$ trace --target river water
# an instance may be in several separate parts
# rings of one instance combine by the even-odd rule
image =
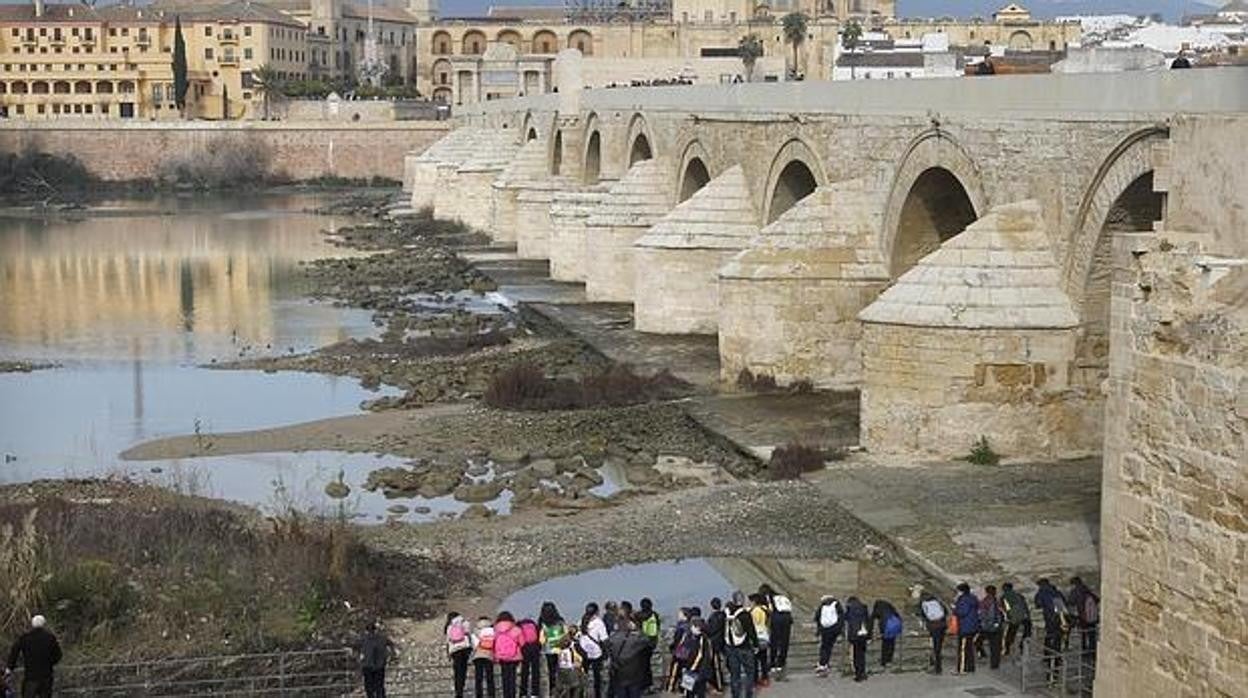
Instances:
[[[309,374],[211,370],[202,366],[220,360],[306,350],[343,339],[376,334],[369,313],[306,300],[302,261],[346,254],[326,242],[322,233],[347,222],[306,212],[322,202],[313,195],[124,201],[79,220],[0,217],[0,358],[55,362],[59,368],[0,376],[0,482],[10,483],[45,478],[124,475],[169,484],[187,491],[261,505],[288,502],[313,510],[331,505],[322,488],[341,469],[356,493],[368,470],[400,461],[366,454],[284,453],[164,462],[124,462],[117,455],[136,443],[168,435],[261,428],[359,412],[360,403],[388,391],[369,392],[353,379]],[[386,511],[384,497],[354,497],[349,506],[375,519]]]

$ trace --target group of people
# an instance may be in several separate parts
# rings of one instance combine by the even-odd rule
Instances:
[[[721,691],[735,698],[751,698],[757,690],[785,677],[794,623],[792,600],[764,584],[752,595],[736,592],[729,600],[711,599],[707,610],[694,606],[679,609],[674,626],[667,633],[650,599],[642,599],[636,609],[628,601],[587,604],[578,622],[567,622],[553,602],[543,603],[536,618],[516,619],[509,611],[471,621],[457,613],[448,614],[445,627],[447,649],[454,669],[454,696],[464,697],[472,670],[476,698],[495,698],[498,672],[502,698],[535,698],[545,694],[559,698],[631,698],[662,691],[694,698]],[[930,592],[919,593],[914,611],[931,639],[930,673],[943,672],[942,653],[946,636],[957,638],[957,673],[974,673],[976,658],[987,658],[992,669],[1033,635],[1028,600],[1009,583],[986,586],[978,597],[965,582],[950,606]],[[829,675],[835,643],[843,636],[851,648],[854,681],[867,681],[867,645],[878,637],[880,644],[879,664],[886,668],[895,661],[896,645],[904,630],[903,614],[888,600],[877,600],[869,607],[854,595],[842,602],[833,596],[824,596],[812,619],[819,642],[818,675]],[[1099,597],[1076,576],[1065,595],[1047,579],[1040,579],[1032,602],[1043,616],[1045,653],[1053,672],[1074,628],[1079,628],[1083,650],[1095,652]],[[653,657],[664,642],[668,658],[663,672],[655,676]]]
[[[931,637],[932,647],[929,671],[938,674],[942,672],[941,652],[946,635],[957,638],[957,673],[974,673],[977,658],[987,658],[991,669],[999,668],[1002,658],[1012,653],[1016,639],[1020,649],[1032,635],[1031,611],[1025,598],[1007,581],[999,592],[995,585],[985,585],[982,596],[976,596],[966,582],[957,586],[958,593],[950,610],[940,599],[929,593],[922,593],[916,612]],[[1099,624],[1099,597],[1078,576],[1070,579],[1070,591],[1065,595],[1046,578],[1038,579],[1033,602],[1043,617],[1043,656],[1052,679],[1060,665],[1061,653],[1068,648],[1072,632],[1078,628],[1082,651],[1094,656]]]

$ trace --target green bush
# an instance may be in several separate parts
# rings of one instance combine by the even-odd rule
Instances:
[[[991,447],[986,437],[982,436],[972,445],[971,450],[965,460],[973,464],[980,465],[997,465],[1000,461],[1000,455],[995,452]]]
[[[105,635],[130,621],[137,602],[137,593],[127,582],[124,574],[114,565],[103,560],[91,559],[77,562],[62,571],[52,573],[45,581],[42,595],[56,626],[68,638],[88,638],[98,635]]]

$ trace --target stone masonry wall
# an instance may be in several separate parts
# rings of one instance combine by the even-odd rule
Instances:
[[[1102,498],[1103,635],[1099,654],[1096,698],[1134,698],[1138,696],[1243,696],[1248,679],[1248,489],[1248,267],[1224,265],[1175,248],[1151,236],[1123,236],[1116,240],[1116,272],[1112,316],[1111,371]]]
[[[405,154],[422,150],[446,134],[448,122],[396,122],[385,124],[345,125],[305,122],[218,123],[210,122],[113,124],[107,123],[73,124],[59,122],[0,126],[0,152],[17,152],[28,147],[59,155],[75,155],[91,172],[108,181],[152,178],[163,161],[175,154],[187,155],[222,142],[269,150],[272,171],[299,180],[331,175],[350,178],[370,178],[376,176],[398,179],[403,175]]]

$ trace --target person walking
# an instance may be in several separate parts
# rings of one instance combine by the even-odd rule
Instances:
[[[474,672],[474,688],[475,698],[495,698],[494,656],[495,634],[493,624],[488,617],[481,616],[473,628],[471,639],[473,649],[471,659]]]
[[[985,656],[984,646],[987,646],[986,654],[989,659],[991,669],[999,669],[1002,653],[1002,636],[1005,619],[1004,611],[994,585],[987,585],[984,590],[985,594],[979,603],[980,632],[975,642],[976,654],[981,657]]]
[[[974,641],[980,629],[979,606],[979,601],[971,592],[969,585],[964,582],[957,586],[958,595],[955,600],[954,607],[954,614],[957,619],[958,656],[957,673],[961,674],[974,673],[975,669],[975,654]]]
[[[711,612],[707,619],[706,626],[706,631],[713,653],[710,669],[710,675],[707,682],[710,690],[721,694],[725,688],[724,674],[726,614],[723,608],[722,600],[718,597],[713,597],[710,602]]]
[[[554,695],[557,680],[559,655],[562,641],[567,633],[567,627],[554,602],[547,601],[542,604],[539,614],[540,632],[539,636],[542,653],[545,657],[549,688],[549,694]],[[541,694],[535,690],[535,695]]]
[[[707,624],[701,617],[692,619],[686,643],[692,645],[692,654],[686,665],[679,685],[685,698],[706,698],[708,685],[712,669],[714,651],[707,633]]]
[[[1033,600],[1036,606],[1043,613],[1044,627],[1044,639],[1043,643],[1045,659],[1048,666],[1048,677],[1050,682],[1055,681],[1060,667],[1064,641],[1069,628],[1069,614],[1065,596],[1046,578],[1042,578],[1037,581],[1037,591]]]
[[[847,640],[850,644],[852,649],[852,662],[855,682],[867,681],[866,660],[867,646],[871,636],[871,626],[870,613],[864,604],[855,596],[850,596],[845,605],[845,628]]]
[[[609,633],[603,617],[599,615],[599,606],[591,601],[586,607],[581,622],[578,642],[581,652],[585,659],[585,670],[588,678],[592,683],[594,698],[603,698],[602,672],[605,655],[605,647],[609,639]]]
[[[730,690],[732,698],[750,698],[754,695],[755,673],[755,657],[758,645],[754,623],[749,610],[744,607],[744,596],[737,591],[726,609],[725,638],[725,654],[729,678]]]
[[[503,611],[497,617],[493,626],[494,636],[494,659],[499,664],[502,692],[502,698],[518,698],[516,681],[518,668],[522,661],[522,648],[524,644],[523,632],[517,625],[511,613]]]
[[[542,649],[541,633],[537,622],[529,618],[524,618],[517,623],[522,637],[519,694],[527,698],[538,698],[541,694],[541,675]]]
[[[385,698],[386,693],[385,678],[385,673],[387,665],[394,648],[392,643],[380,630],[376,623],[370,623],[360,641],[358,649],[359,653],[366,698]]]
[[[1002,649],[1003,656],[1009,656],[1013,649],[1015,639],[1019,638],[1019,650],[1023,650],[1023,645],[1031,635],[1031,626],[1030,609],[1025,598],[1015,590],[1012,582],[1007,582],[1002,585],[1002,594],[1001,603],[1006,617],[1006,626]]]
[[[932,653],[929,662],[929,673],[942,674],[943,644],[948,628],[948,612],[944,604],[935,596],[929,592],[921,592],[918,614],[930,636]]]
[[[615,691],[613,698],[638,698],[642,695],[646,671],[645,662],[651,650],[650,642],[637,630],[636,623],[631,620],[620,617],[616,633],[611,636],[608,645],[608,654],[610,661],[611,682]]]
[[[1070,580],[1071,588],[1067,597],[1075,619],[1075,624],[1080,633],[1080,644],[1081,650],[1094,656],[1097,644],[1097,634],[1099,623],[1099,597],[1083,581],[1080,577],[1076,576]]]
[[[444,630],[448,655],[453,668],[454,694],[455,698],[463,698],[466,685],[468,667],[472,651],[471,628],[467,620],[457,613],[453,612],[448,615]]]
[[[840,635],[843,626],[844,610],[837,598],[830,595],[824,595],[821,600],[820,607],[815,611],[814,622],[820,643],[819,652],[819,660],[816,669],[817,675],[824,676],[828,675],[832,652],[836,641]]]
[[[653,664],[653,655],[657,648],[661,633],[661,621],[658,615],[654,610],[652,600],[648,598],[641,598],[640,603],[640,609],[636,615],[636,621],[641,634],[650,642],[650,649],[646,652],[643,687],[643,692],[648,693],[654,689]]]
[[[616,626],[619,616],[619,607],[614,601],[608,600],[604,604],[601,618],[605,626],[608,637],[615,633]]]
[[[777,680],[784,680],[787,663],[787,657],[791,639],[793,620],[791,599],[784,594],[775,592],[769,585],[763,584],[760,588],[760,593],[767,598],[771,613],[770,618],[770,652],[769,663],[771,671]]]
[[[871,619],[878,627],[881,643],[881,667],[887,668],[893,661],[897,639],[903,634],[903,622],[900,614],[894,605],[886,600],[880,599],[875,601],[872,607]]]
[[[31,620],[31,628],[19,637],[10,650],[6,667],[6,678],[15,670],[20,662],[24,668],[21,692],[22,698],[51,698],[53,691],[55,666],[62,660],[62,651],[58,640],[54,634],[46,628],[46,618],[41,615],[34,615]]]

